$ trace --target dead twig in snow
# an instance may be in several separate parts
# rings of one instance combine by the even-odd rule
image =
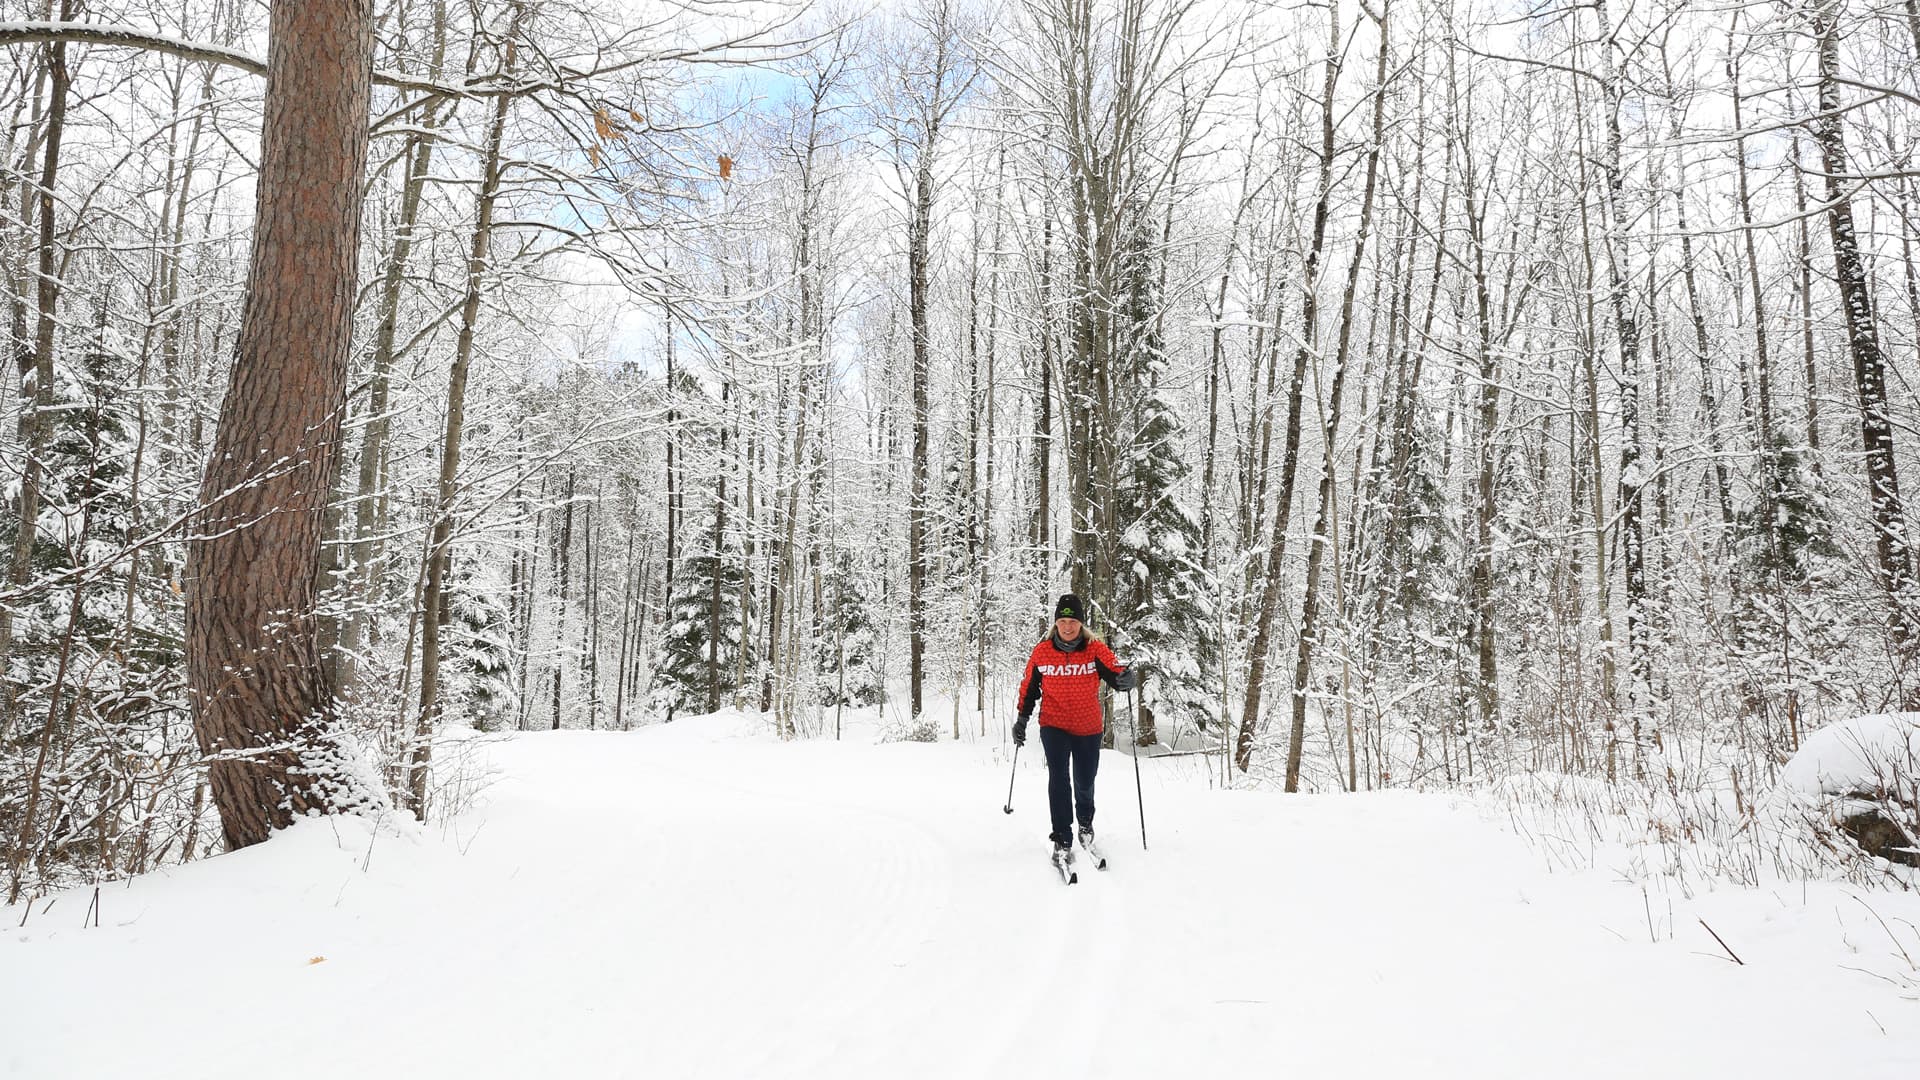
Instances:
[[[1714,930],[1702,919],[1698,919],[1700,923],[1735,963],[1744,967],[1744,963]]]

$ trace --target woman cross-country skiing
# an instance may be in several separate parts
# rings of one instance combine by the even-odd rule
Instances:
[[[1120,665],[1109,647],[1083,630],[1084,608],[1076,594],[1067,593],[1056,603],[1054,631],[1031,652],[1020,692],[1017,720],[1012,731],[1016,747],[1024,745],[1027,725],[1036,703],[1040,706],[1041,743],[1047,762],[1054,862],[1068,875],[1073,861],[1073,825],[1077,816],[1079,842],[1099,866],[1105,862],[1094,845],[1095,778],[1099,762],[1104,721],[1096,686],[1100,680],[1121,691],[1132,689],[1138,682],[1137,671]]]

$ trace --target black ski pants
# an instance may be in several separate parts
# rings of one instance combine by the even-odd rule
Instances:
[[[1042,725],[1039,731],[1049,773],[1048,790],[1052,830],[1051,837],[1055,842],[1072,843],[1074,838],[1073,827],[1076,816],[1080,827],[1091,828],[1093,821],[1095,780],[1100,758],[1102,737],[1100,733],[1085,735],[1072,734],[1058,728]]]

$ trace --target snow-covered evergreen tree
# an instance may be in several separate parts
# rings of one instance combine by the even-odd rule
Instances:
[[[1805,450],[1778,434],[1762,465],[1768,473],[1769,499],[1743,508],[1735,520],[1735,543],[1742,565],[1757,586],[1768,580],[1799,587],[1818,575],[1842,554],[1834,540],[1835,514],[1825,482]],[[1771,529],[1760,515],[1771,510]]]
[[[125,545],[131,536],[129,475],[135,439],[116,390],[110,355],[90,349],[75,366],[63,363],[56,367],[47,446],[42,455],[40,525],[31,552],[30,572],[37,578],[64,574],[105,559]],[[104,593],[103,581],[117,582],[124,598],[124,577],[89,575],[94,580],[47,589],[32,597],[17,613],[13,678],[29,687],[50,681],[72,604],[74,586],[87,589],[89,596],[76,611],[75,642],[83,649],[109,652],[124,621],[121,605],[90,600]],[[0,533],[10,537],[17,533],[17,499],[0,500]],[[178,632],[167,634],[162,651],[167,662],[178,660]],[[143,609],[136,603],[136,627]]]
[[[814,647],[823,705],[843,704],[862,707],[876,705],[885,697],[877,667],[878,636],[870,608],[869,591],[851,553],[843,550],[836,554],[827,610]]]
[[[456,568],[456,579],[449,584],[448,613],[450,621],[443,639],[450,685],[448,697],[457,704],[458,711],[475,727],[489,732],[506,726],[517,704],[506,584],[472,561]]]
[[[1126,318],[1130,348],[1126,359],[1135,376],[1137,429],[1124,457],[1117,522],[1116,591],[1121,608],[1113,622],[1123,656],[1149,667],[1154,720],[1209,730],[1222,723],[1219,672],[1221,654],[1212,580],[1204,569],[1200,525],[1182,493],[1191,470],[1181,448],[1182,421],[1169,384],[1168,360],[1158,325],[1160,301],[1149,237],[1144,230],[1137,238],[1127,272]]]
[[[1820,596],[1820,583],[1843,578],[1843,551],[1835,539],[1837,517],[1826,482],[1804,448],[1777,434],[1762,464],[1770,497],[1754,501],[1737,512],[1733,528],[1736,644],[1745,670],[1743,692],[1749,714],[1779,713],[1788,694],[1820,681],[1839,613]],[[1787,725],[1781,724],[1774,735],[1784,737]]]
[[[722,521],[718,505],[708,515],[702,534],[678,565],[666,613],[666,625],[658,641],[650,700],[654,708],[666,713],[707,711],[713,693],[726,694],[736,689],[737,658],[741,640],[739,601],[742,579],[742,563],[736,545],[720,533]],[[712,611],[717,578],[720,601],[720,629],[717,652],[710,655]]]
[[[1460,543],[1435,448],[1443,445],[1444,437],[1430,409],[1415,402],[1408,420],[1411,432],[1407,458],[1397,482],[1398,514],[1394,549],[1385,553],[1393,586],[1392,593],[1403,619],[1431,615],[1459,601],[1458,588],[1462,565]]]

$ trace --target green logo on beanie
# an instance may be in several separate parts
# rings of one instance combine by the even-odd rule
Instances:
[[[1056,619],[1072,619],[1084,622],[1084,610],[1076,594],[1069,593],[1061,596],[1056,606]]]

